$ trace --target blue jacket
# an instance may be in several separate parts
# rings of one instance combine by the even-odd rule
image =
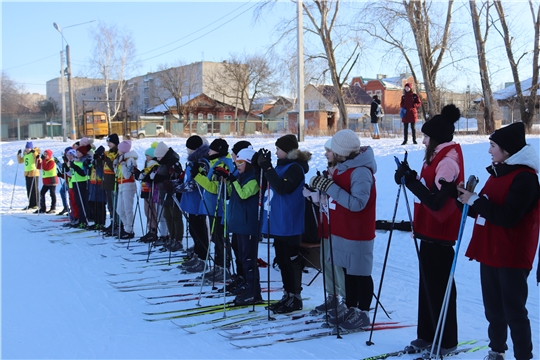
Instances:
[[[258,204],[258,193],[259,185],[255,175],[255,170],[251,169],[248,173],[239,174],[238,180],[231,184],[232,188],[229,202],[228,223],[228,230],[232,233],[256,236],[258,237],[259,233],[259,223],[257,214]],[[242,195],[250,197],[243,199],[238,192],[238,186],[247,192]]]

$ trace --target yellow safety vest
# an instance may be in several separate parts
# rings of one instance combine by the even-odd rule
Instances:
[[[35,171],[36,169],[36,160],[34,154],[35,153],[28,153],[23,156],[24,163],[24,171],[27,172]]]
[[[72,182],[85,182],[88,180],[88,176],[87,175],[83,176],[79,175],[76,171],[73,171],[72,176]],[[79,161],[76,161],[73,163],[82,169],[83,169],[83,162]]]
[[[49,161],[53,161],[54,165],[54,167],[50,170],[43,170],[42,175],[43,178],[48,178],[55,177],[57,173],[57,169],[56,164],[53,159]]]

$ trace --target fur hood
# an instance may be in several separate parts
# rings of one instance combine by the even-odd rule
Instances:
[[[208,155],[209,147],[208,143],[204,143],[192,153],[188,156],[188,162],[194,163]]]
[[[305,150],[296,149],[291,151],[287,154],[287,158],[284,160],[286,164],[287,163],[291,162],[295,162],[301,165],[305,173],[309,172],[309,167],[308,163],[311,159],[312,155],[312,153],[306,150]],[[278,160],[278,165],[282,162]]]

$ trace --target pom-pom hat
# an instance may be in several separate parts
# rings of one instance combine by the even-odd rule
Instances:
[[[504,127],[497,130],[491,135],[489,139],[496,143],[500,147],[512,155],[520,151],[524,147],[526,146],[525,133],[525,127],[523,122],[516,122]]]
[[[449,104],[442,108],[441,114],[436,115],[422,126],[421,132],[438,142],[440,144],[452,141],[455,129],[454,124],[461,117],[460,110],[453,104]]]
[[[145,153],[146,156],[150,156],[152,159],[155,155],[155,148],[157,147],[158,143],[159,142],[154,142],[150,145],[152,146],[146,150]]]
[[[27,142],[25,146],[26,149],[33,149],[33,147],[34,147],[32,142]]]
[[[356,133],[349,129],[345,129],[337,132],[331,139],[331,151],[338,155],[347,157],[354,152],[359,151],[361,145],[360,140]]]

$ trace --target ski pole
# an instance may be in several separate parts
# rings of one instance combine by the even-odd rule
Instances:
[[[381,292],[385,273],[389,252],[392,237],[394,228],[395,220],[397,213],[402,186],[400,185],[398,188],[392,220],[389,235],[385,256],[383,265],[379,287],[378,291],[377,298],[380,299]],[[371,326],[370,335],[369,340],[365,342],[368,346],[375,345],[372,341],[372,337],[374,329],[375,323],[379,302],[377,302],[375,307],[373,320]]]
[[[270,219],[271,203],[270,205],[271,197],[271,192],[270,185],[267,180],[267,201],[265,205],[266,207],[267,205],[267,251],[268,265],[269,263],[267,274],[267,279],[269,285],[270,283],[270,268],[272,267],[270,257]],[[268,320],[275,320],[275,318],[270,315],[270,292],[268,292],[268,307],[267,305],[268,311]]]
[[[19,164],[19,163],[17,160],[16,173],[13,188],[11,200],[10,206],[10,210],[12,209],[12,205],[14,196],[15,188],[17,179]],[[18,154],[17,156],[19,156]]]

